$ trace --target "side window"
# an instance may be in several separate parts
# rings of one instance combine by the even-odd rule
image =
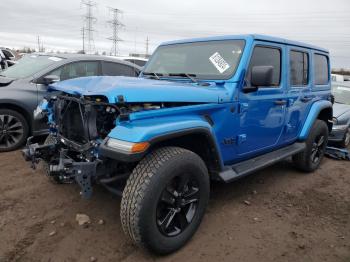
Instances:
[[[107,76],[137,76],[137,74],[136,70],[132,67],[123,64],[110,62],[104,62],[103,67],[103,74]]]
[[[291,51],[290,54],[290,82],[291,86],[304,86],[308,84],[308,79],[309,79],[308,75],[309,61],[308,54],[304,52],[298,51]]]
[[[273,86],[277,86],[276,87],[280,85],[281,73],[281,51],[279,48],[256,46],[253,51],[253,52],[250,63],[248,73],[248,82],[250,82],[251,76],[251,71],[254,66],[273,66],[274,70],[273,71]]]
[[[329,72],[328,59],[326,56],[318,54],[314,54],[314,73],[315,85],[324,85],[328,84],[329,80]]]
[[[61,81],[80,77],[92,76],[96,76],[99,75],[99,62],[95,61],[84,61],[80,62],[75,62],[68,64],[64,65],[48,74],[51,75],[56,75],[61,78],[60,79]]]

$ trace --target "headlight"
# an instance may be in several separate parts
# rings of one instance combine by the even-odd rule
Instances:
[[[109,137],[106,143],[106,146],[114,149],[122,153],[128,154],[144,152],[149,146],[150,144],[147,142],[143,142],[137,143],[129,142],[121,140],[110,138]]]

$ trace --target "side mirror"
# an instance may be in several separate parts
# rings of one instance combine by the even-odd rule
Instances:
[[[53,84],[51,83],[59,82],[60,80],[60,78],[58,76],[54,75],[48,75],[44,77],[43,80],[43,84],[48,85]]]
[[[254,66],[253,68],[252,66],[251,77],[251,85],[256,87],[267,86],[272,86],[273,84],[273,73],[274,67],[272,66]]]
[[[247,93],[255,92],[257,91],[259,87],[268,86],[272,86],[273,84],[273,66],[253,66],[251,70],[251,82],[249,86],[244,86],[242,92]]]

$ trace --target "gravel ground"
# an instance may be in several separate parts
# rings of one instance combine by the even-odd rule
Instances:
[[[163,257],[154,256],[134,246],[123,234],[119,217],[120,199],[96,186],[92,200],[81,200],[77,185],[54,185],[45,177],[41,166],[34,172],[23,160],[19,151],[0,154],[0,261],[95,261],[134,261],[238,261],[242,262],[287,261],[350,261],[350,162],[325,159],[320,169],[312,174],[306,174],[296,171],[290,162],[286,161],[230,184],[213,183],[210,203],[202,224],[193,239],[182,249],[174,254]],[[77,213],[88,214],[92,223],[87,227],[79,226],[75,219]],[[98,223],[102,219],[104,223]]]

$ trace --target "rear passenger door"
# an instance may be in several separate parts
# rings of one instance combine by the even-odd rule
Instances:
[[[311,69],[311,54],[310,50],[302,48],[289,46],[287,47],[288,65],[287,75],[288,82],[287,95],[288,104],[286,118],[286,122],[284,134],[284,139],[285,143],[294,142],[297,138],[300,129],[301,129],[307,115],[307,113],[312,102],[310,69]]]
[[[127,76],[134,77],[138,76],[138,70],[131,66],[119,63],[113,62],[103,62],[102,67],[102,69],[103,75],[108,76]]]

